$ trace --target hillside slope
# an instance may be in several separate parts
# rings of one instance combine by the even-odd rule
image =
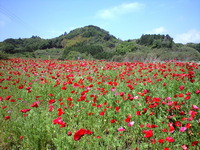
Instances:
[[[123,41],[118,39],[107,31],[96,26],[91,25],[79,28],[73,30],[68,33],[65,33],[55,38],[49,39],[43,39],[37,36],[33,36],[30,38],[19,39],[15,39],[9,38],[0,43],[0,50],[1,60],[7,53],[9,57],[41,58],[44,59],[92,59],[103,59],[117,61],[143,61],[147,60],[150,61],[155,59],[160,60],[166,60],[175,59],[183,61],[200,61],[200,43],[177,44],[173,42],[173,38],[168,35],[142,35],[139,39]]]

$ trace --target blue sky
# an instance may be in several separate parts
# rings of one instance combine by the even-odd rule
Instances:
[[[35,35],[48,39],[53,38],[79,27],[83,27],[89,25],[95,25],[108,31],[117,38],[124,40],[140,38],[141,34],[168,34],[173,37],[175,42],[187,43],[189,42],[200,43],[200,0],[0,0],[0,42],[8,38],[28,38]]]

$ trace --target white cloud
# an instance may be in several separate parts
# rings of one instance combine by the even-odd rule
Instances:
[[[137,11],[138,11],[144,7],[145,6],[141,3],[135,2],[131,3],[126,3],[116,6],[114,6],[114,7],[102,10],[101,10],[97,13],[97,17],[104,19],[113,19],[117,17],[125,14],[130,13]]]
[[[146,34],[163,34],[167,32],[167,30],[163,27],[161,27],[163,26],[156,28],[146,32]]]
[[[199,31],[195,29],[192,29],[190,30],[185,33],[180,34],[175,36],[174,41],[177,43],[183,43],[183,44],[192,42],[195,43],[200,43],[200,31]]]

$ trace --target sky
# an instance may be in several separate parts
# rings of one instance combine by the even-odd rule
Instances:
[[[42,38],[49,39],[57,37],[65,32],[69,33],[71,30],[89,25],[94,25],[100,27],[121,40],[136,39],[140,38],[142,34],[167,34],[171,36],[176,43],[200,43],[200,0],[0,0],[0,42],[8,38],[29,38],[33,36],[38,36]]]

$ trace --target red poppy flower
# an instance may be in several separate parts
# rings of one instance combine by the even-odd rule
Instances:
[[[81,129],[77,131],[76,132],[74,135],[74,140],[76,141],[80,140],[83,135],[84,135],[86,130],[85,129]]]
[[[53,99],[49,100],[48,103],[49,105],[55,103],[55,100]]]
[[[115,123],[116,121],[117,120],[114,119],[110,120],[110,123]]]
[[[153,136],[153,131],[151,130],[144,130],[141,132],[145,134],[145,136],[143,137],[148,138],[149,138]]]
[[[193,141],[192,144],[192,146],[196,146],[199,142],[197,141]]]
[[[182,125],[180,121],[176,121],[175,124],[176,127],[181,127]]]
[[[103,116],[105,112],[103,111],[98,114],[101,116]]]
[[[75,132],[74,137],[73,137],[75,141],[77,141],[81,139],[81,137],[85,135],[86,134],[90,134],[94,133],[89,130],[83,129],[79,129],[79,130]]]
[[[156,142],[156,140],[154,139],[152,139],[150,140],[152,144],[155,144]]]
[[[137,110],[136,115],[141,115],[141,113],[142,112],[138,111]]]
[[[23,109],[19,111],[25,113],[27,112],[31,110],[32,109]]]
[[[34,103],[29,106],[31,107],[39,107],[39,105],[37,105],[41,102],[38,101],[34,102]]]
[[[13,96],[8,95],[10,96],[8,96],[3,100],[8,100]]]
[[[164,143],[165,140],[163,139],[159,139],[158,142],[160,143]]]
[[[10,116],[6,116],[5,115],[4,120],[6,120],[10,119]]]
[[[50,112],[55,108],[51,105],[49,105],[49,110],[48,111]]]
[[[69,136],[73,135],[72,134],[72,132],[70,131],[66,134]]]
[[[169,142],[174,142],[175,140],[171,137],[166,137],[166,141]]]
[[[200,92],[200,90],[196,90],[196,92],[194,93],[199,94]]]
[[[132,118],[128,117],[125,119],[125,122],[130,122],[130,119]]]
[[[184,90],[184,85],[181,85],[179,88],[180,91]]]
[[[59,108],[57,109],[58,111],[58,116],[60,116],[64,114],[65,112],[61,109],[63,108]]]
[[[60,129],[61,128],[66,126],[66,124],[63,120],[62,122],[62,117],[59,117],[53,120],[53,124],[59,124],[60,125]]]
[[[116,106],[115,108],[116,112],[120,112],[119,109],[120,111],[120,107]]]
[[[63,90],[64,90],[68,89],[65,87],[60,88]]]

